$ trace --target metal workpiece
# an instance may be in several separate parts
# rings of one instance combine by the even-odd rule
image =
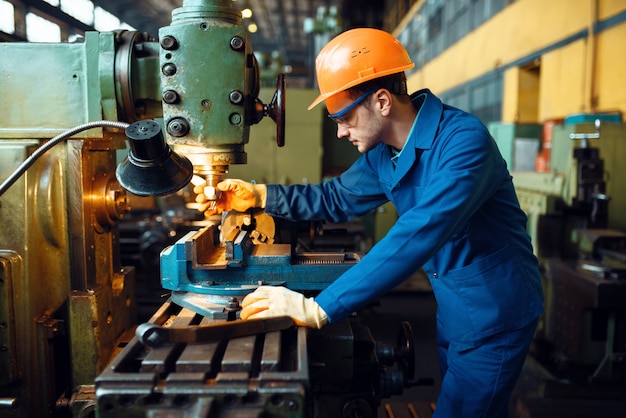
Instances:
[[[256,245],[265,244],[272,244],[280,240],[277,222],[273,217],[261,211],[243,213],[231,211],[227,213],[222,217],[220,238],[220,242],[223,243],[227,240],[231,240],[243,229],[249,233],[252,243]]]

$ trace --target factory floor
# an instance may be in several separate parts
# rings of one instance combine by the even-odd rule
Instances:
[[[435,321],[436,303],[432,292],[426,290],[394,291],[382,298],[378,304],[361,312],[360,317],[369,327],[375,340],[392,344],[396,342],[400,322],[409,321],[412,325],[415,341],[416,363],[416,378],[434,378],[434,386],[419,386],[407,389],[400,395],[383,400],[377,418],[429,418],[440,390],[441,380],[439,372]],[[599,382],[595,384],[575,385],[557,378],[545,369],[533,356],[529,355],[517,385],[512,395],[509,407],[509,418],[626,418],[626,384],[622,382]],[[547,390],[558,395],[549,398],[544,397]]]

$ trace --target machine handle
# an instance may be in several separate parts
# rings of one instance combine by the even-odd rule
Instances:
[[[277,132],[276,138],[278,147],[283,147],[285,144],[285,104],[286,100],[285,95],[285,74],[280,73],[277,77],[277,86],[276,91],[270,103],[265,108],[265,114],[276,122]]]
[[[165,343],[197,343],[202,342],[206,343],[276,331],[284,330],[294,325],[292,318],[287,316],[280,317],[223,322],[223,324],[199,326],[171,327],[164,327],[151,323],[144,323],[138,326],[136,330],[136,335],[140,342],[149,347],[158,347]]]
[[[403,376],[404,386],[406,388],[425,385],[430,386],[434,385],[434,378],[415,378],[415,351],[412,327],[408,321],[403,321],[400,325],[400,329],[397,340],[396,355],[396,359],[399,368]]]

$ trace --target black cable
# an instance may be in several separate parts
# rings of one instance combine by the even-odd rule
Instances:
[[[106,127],[124,129],[130,125],[124,122],[102,120],[100,121],[94,121],[79,125],[66,131],[50,140],[40,147],[23,162],[0,186],[0,196],[4,194],[19,178],[22,175],[34,164],[37,159],[54,146],[79,132],[93,128],[100,127]]]

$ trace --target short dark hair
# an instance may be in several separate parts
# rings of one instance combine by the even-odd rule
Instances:
[[[368,91],[384,88],[390,91],[392,94],[400,96],[407,95],[406,76],[404,72],[397,73],[370,80],[352,87],[347,90],[352,98],[356,98]]]

